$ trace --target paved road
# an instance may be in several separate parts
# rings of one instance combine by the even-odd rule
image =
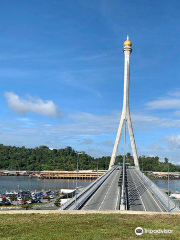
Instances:
[[[114,170],[113,172],[94,194],[92,196],[86,203],[83,207],[82,210],[116,210],[119,204],[119,191],[118,182],[120,175],[120,170]]]
[[[139,211],[149,211],[160,212],[165,211],[163,207],[156,197],[153,195],[150,189],[143,180],[137,173],[135,169],[127,169],[127,173],[129,198],[129,208],[130,210]]]
[[[150,189],[143,180],[137,173],[135,169],[130,169],[130,167],[127,171],[128,190],[129,202],[129,210],[136,211],[144,211],[161,212],[166,211],[158,200],[153,194]],[[85,204],[82,208],[82,210],[112,210],[119,209],[119,198],[120,194],[119,191],[118,182],[120,175],[121,170],[115,170],[99,188],[91,197]]]
[[[52,199],[50,202],[46,202],[46,203],[41,205],[37,205],[33,206],[33,209],[36,210],[44,210],[48,209],[49,211],[49,209],[56,210],[59,208],[55,206],[54,203],[56,199]]]

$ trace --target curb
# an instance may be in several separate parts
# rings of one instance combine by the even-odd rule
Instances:
[[[137,215],[180,215],[180,213],[176,213],[160,212],[154,212],[134,211],[130,211],[110,210],[104,211],[98,210],[100,211],[88,210],[11,210],[9,211],[1,211],[0,214],[58,214],[62,215],[73,214],[110,214],[120,214]]]

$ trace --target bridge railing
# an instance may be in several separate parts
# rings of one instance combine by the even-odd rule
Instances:
[[[165,211],[172,212],[180,212],[180,210],[175,201],[174,201],[165,193],[155,184],[145,175],[140,171],[136,169],[136,171],[140,177],[144,180],[149,187],[153,193],[158,199],[164,207],[167,210]]]
[[[62,205],[59,209],[60,210],[66,210],[70,207],[73,208],[70,210],[74,210],[79,208],[92,194],[107,178],[116,168],[111,168],[113,169],[109,170],[97,179],[92,183],[89,185],[82,191],[78,194]],[[70,206],[72,206],[73,204],[73,207]]]

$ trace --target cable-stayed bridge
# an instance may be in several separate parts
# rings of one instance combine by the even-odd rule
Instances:
[[[180,211],[176,203],[139,170],[138,156],[135,141],[131,119],[130,115],[129,98],[130,65],[130,55],[132,51],[132,44],[127,35],[127,39],[124,43],[123,49],[124,55],[124,93],[122,113],[116,138],[110,162],[108,171],[91,184],[83,191],[59,208],[65,210],[76,210],[80,209],[87,210],[123,210],[142,211],[165,212],[178,212]],[[127,125],[129,133],[131,146],[134,160],[134,167],[126,167],[126,126]],[[124,150],[123,167],[118,166],[114,166],[120,140],[122,132],[124,132]]]
[[[60,207],[61,210],[124,210],[141,211],[164,212],[178,212],[180,211],[178,207],[175,202],[171,199],[158,187],[148,178],[140,171],[134,167],[129,167],[125,169],[125,186],[122,185],[123,169],[124,168],[115,166],[108,171],[99,178],[85,189]],[[122,204],[122,193],[123,187],[125,192],[124,197],[124,201]]]

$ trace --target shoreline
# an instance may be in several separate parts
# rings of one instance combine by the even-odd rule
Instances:
[[[4,177],[28,177],[30,179],[35,179],[33,178],[44,180],[55,180],[59,179],[64,180],[76,180],[76,179],[74,176],[73,178],[71,177],[67,178],[69,177],[52,177],[54,178],[50,177],[42,178],[36,176],[24,175],[6,175],[0,174],[0,178],[1,176]],[[154,177],[146,175],[150,180],[168,180],[168,177]],[[83,178],[79,177],[78,180],[79,181],[83,180],[85,181],[87,180],[92,181],[98,178],[99,177]],[[177,181],[179,180],[180,182],[180,178],[169,178],[169,181]]]

